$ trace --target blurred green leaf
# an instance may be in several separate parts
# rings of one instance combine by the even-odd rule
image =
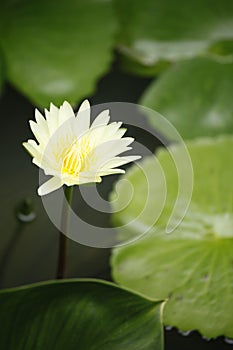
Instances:
[[[223,40],[213,44],[209,49],[209,52],[216,55],[222,56],[224,57],[225,55],[227,59],[226,62],[229,61],[227,62],[233,61],[233,40]]]
[[[158,81],[153,82],[145,92],[141,99],[140,103],[145,106],[150,108],[156,110],[167,118],[177,129],[181,136],[187,139],[202,136],[211,136],[233,132],[233,101],[232,97],[233,85],[233,64],[221,64],[205,58],[198,58],[187,61],[180,62],[168,69]],[[152,125],[160,131],[160,126],[155,119],[150,111],[148,111],[148,116]]]
[[[191,204],[183,220],[177,228],[170,234],[165,233],[166,224],[175,204],[178,189],[177,178],[177,170],[172,158],[167,150],[159,150],[158,159],[165,173],[167,188],[167,196],[161,216],[152,230],[141,239],[132,244],[114,249],[111,263],[114,280],[125,286],[154,298],[169,298],[164,310],[164,324],[177,327],[185,331],[196,329],[207,337],[216,337],[222,335],[233,338],[233,320],[232,316],[233,302],[233,285],[232,262],[233,240],[233,189],[232,185],[233,163],[233,137],[227,137],[211,138],[189,141],[187,145],[192,160],[194,171],[194,189]],[[149,178],[142,173],[150,173],[151,162],[149,158],[141,164],[141,169],[135,168],[135,177],[126,175],[125,179],[130,181],[135,190],[132,202],[139,202],[140,198],[144,196],[145,186],[149,187],[151,194],[154,198],[154,206],[145,206],[145,211],[142,215],[142,221],[134,229],[143,233],[150,217],[153,217],[157,204],[163,196],[164,189],[160,187],[160,169]],[[125,195],[124,180],[118,184],[117,189],[119,197],[119,201],[115,208],[118,223],[124,224],[126,220],[137,214],[131,205],[117,213],[119,206]],[[178,145],[172,145],[177,155],[182,157],[182,148]],[[179,219],[179,208],[175,214]]]
[[[9,350],[46,349],[66,350],[82,349],[94,350],[101,349],[106,350],[113,349],[142,350],[163,349],[163,339],[161,321],[161,301],[155,301],[149,300],[109,283],[95,280],[68,280],[45,283],[8,290],[0,291],[0,317],[3,321],[1,327],[0,348]]]
[[[165,60],[161,60],[155,64],[147,66],[142,64],[138,61],[128,56],[124,55],[120,55],[120,59],[119,60],[121,69],[126,72],[129,73],[140,76],[145,77],[157,76],[158,75],[165,71],[170,65],[170,63],[169,62]]]
[[[116,23],[112,1],[90,0],[69,0],[65,1],[59,0],[45,1],[18,0],[20,1],[7,1],[1,5],[0,19],[1,23],[1,33],[0,46],[3,52],[6,65],[6,72],[8,80],[35,103],[42,106],[47,106],[51,100],[56,104],[60,104],[65,99],[74,103],[92,93],[97,80],[107,69],[111,61],[112,51],[116,29]]]
[[[149,0],[142,1],[138,0],[115,0],[119,20],[121,24],[121,31],[119,35],[119,47],[122,52],[147,66],[153,65],[157,62],[164,59],[171,61],[196,56],[207,52],[213,43],[225,40],[233,41],[233,3],[227,0],[220,1],[216,0],[193,0],[189,1],[181,0],[176,1],[170,0],[159,1]]]

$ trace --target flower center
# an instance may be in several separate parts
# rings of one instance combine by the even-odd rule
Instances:
[[[88,160],[88,156],[92,149],[90,145],[90,141],[86,138],[82,138],[82,139],[78,141],[74,141],[71,145],[66,151],[63,159],[62,168],[62,174],[68,174],[73,176],[77,176],[81,171],[87,171],[89,162]]]

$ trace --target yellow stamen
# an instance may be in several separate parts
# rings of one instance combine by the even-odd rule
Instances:
[[[73,176],[77,176],[80,172],[85,170],[86,172],[88,169],[88,156],[92,149],[91,145],[90,144],[90,140],[87,138],[82,138],[81,140],[77,141],[76,141],[69,147],[65,153],[63,160],[62,169],[62,173],[64,174],[68,174]]]

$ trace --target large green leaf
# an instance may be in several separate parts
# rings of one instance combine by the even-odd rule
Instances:
[[[217,0],[189,0],[191,1],[179,0],[175,1],[171,0],[158,1],[152,0],[115,0],[118,13],[119,20],[121,24],[121,31],[119,37],[119,43],[121,51],[148,66],[152,66],[161,59],[172,61],[202,54],[208,51],[215,55],[228,55],[232,60],[233,24],[233,2],[226,0],[220,2]]]
[[[177,129],[183,138],[194,138],[200,136],[212,136],[227,133],[233,133],[233,101],[232,97],[233,87],[233,64],[222,64],[203,58],[198,58],[176,64],[166,71],[162,77],[157,81],[153,82],[145,92],[141,99],[140,103],[163,114]],[[153,114],[148,111],[148,114],[151,124],[160,131],[160,126]]]
[[[40,350],[44,349],[91,350],[127,349],[132,350],[163,350],[163,338],[161,322],[161,301],[152,301],[108,283],[95,280],[68,280],[60,282],[51,282],[17,288],[0,292],[0,311],[1,327],[0,348],[10,350]]]
[[[1,32],[0,45],[5,57],[7,76],[10,82],[37,104],[46,106],[51,100],[59,105],[66,98],[71,102],[76,102],[93,92],[96,81],[107,68],[111,59],[111,51],[116,30],[116,23],[112,1],[92,0],[54,0],[50,1],[44,0],[39,1],[23,0],[16,1],[5,1],[5,4],[1,3],[0,19],[1,23]]]
[[[232,316],[233,304],[233,197],[232,177],[233,171],[233,136],[217,138],[189,141],[188,146],[194,169],[194,189],[191,204],[181,224],[170,234],[165,233],[166,223],[174,205],[178,189],[176,168],[168,151],[162,149],[158,154],[158,159],[165,172],[168,193],[162,214],[152,230],[141,239],[130,245],[114,249],[112,260],[113,278],[121,284],[151,297],[162,298],[169,298],[164,311],[164,320],[165,324],[177,327],[185,331],[196,329],[209,338],[223,335],[233,338],[233,320]],[[147,180],[158,184],[150,187],[155,205],[147,206],[143,221],[133,230],[143,231],[154,215],[154,211],[163,194],[163,189],[157,182],[158,175],[155,171]],[[145,190],[146,181],[143,171],[147,172],[151,165],[149,159],[142,163],[142,170],[136,170],[132,185],[136,188],[135,195],[132,201],[137,203]],[[115,214],[118,222],[124,223],[127,218],[132,217],[135,213],[134,206],[129,206]],[[124,184],[118,183],[119,204],[125,195]],[[174,150],[178,155],[182,155],[180,145],[175,145]],[[178,208],[175,213],[178,219],[180,213]]]

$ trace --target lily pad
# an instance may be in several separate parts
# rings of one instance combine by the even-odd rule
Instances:
[[[193,57],[207,53],[211,53],[225,55],[229,54],[232,59],[232,51],[229,52],[229,44],[226,51],[221,43],[226,41],[233,42],[233,3],[227,0],[220,1],[214,0],[193,0],[189,1],[179,0],[175,1],[171,0],[158,1],[150,0],[143,1],[137,0],[116,0],[116,6],[121,27],[119,38],[119,46],[122,52],[145,65],[152,66],[157,62],[161,60],[175,61],[181,59]],[[212,47],[215,43],[222,47],[221,51],[218,50],[213,52]]]
[[[158,81],[153,82],[145,92],[141,99],[140,103],[145,106],[156,110],[165,116],[176,128],[183,138],[189,139],[201,136],[213,136],[228,133],[233,133],[233,101],[232,97],[233,85],[233,64],[221,64],[205,58],[198,58],[187,61],[180,62],[168,69]],[[160,131],[160,126],[155,119],[153,114],[148,111],[148,116],[151,124]]]
[[[141,63],[137,60],[128,56],[124,55],[120,55],[119,57],[119,61],[121,69],[127,73],[132,73],[130,74],[146,77],[156,76],[162,73],[169,67],[171,63],[169,61],[163,60],[158,61],[156,64],[152,65],[145,65]]]
[[[111,263],[113,279],[122,285],[154,298],[168,298],[164,311],[164,324],[171,326],[175,326],[184,331],[197,330],[207,337],[215,337],[223,335],[233,339],[233,320],[232,316],[233,304],[233,191],[232,183],[233,165],[233,136],[224,136],[217,138],[206,138],[188,142],[187,146],[192,160],[194,172],[194,187],[192,199],[188,210],[183,220],[177,228],[170,234],[165,233],[166,224],[177,196],[177,177],[176,168],[168,151],[163,149],[158,152],[158,159],[165,172],[168,194],[164,206],[163,212],[151,231],[135,243],[114,249]],[[133,184],[137,190],[138,201],[145,184],[143,172],[151,166],[148,158],[142,165],[142,170],[134,169],[138,174]],[[125,219],[134,215],[134,208],[129,206],[115,214],[118,222],[124,223]],[[150,186],[153,192],[155,207],[163,194],[159,186]],[[154,207],[146,207],[145,223],[154,213]],[[120,189],[122,185],[118,184],[118,192],[119,198],[125,196],[125,192]],[[180,145],[172,145],[173,149],[179,156],[180,150]],[[174,215],[179,218],[179,207]],[[138,225],[137,230],[143,230],[143,225]],[[154,173],[154,182],[157,182],[157,173]]]
[[[65,1],[59,0],[48,1],[44,0],[39,1],[22,0],[18,1],[9,1],[1,5],[0,17],[2,34],[0,41],[0,46],[4,56],[5,62],[7,79],[36,104],[46,106],[52,101],[57,105],[67,99],[71,102],[76,102],[93,92],[97,79],[106,71],[110,63],[112,55],[111,53],[117,26],[112,1],[91,0],[81,1],[69,0]]]
[[[92,280],[68,280],[60,282],[51,282],[17,288],[0,292],[0,316],[3,321],[1,327],[0,348],[9,350],[54,349],[58,350],[63,349],[72,350],[76,349],[105,350],[113,349],[118,350],[126,349],[133,350],[163,350],[163,338],[161,322],[161,301],[155,301],[149,300],[109,283]]]

